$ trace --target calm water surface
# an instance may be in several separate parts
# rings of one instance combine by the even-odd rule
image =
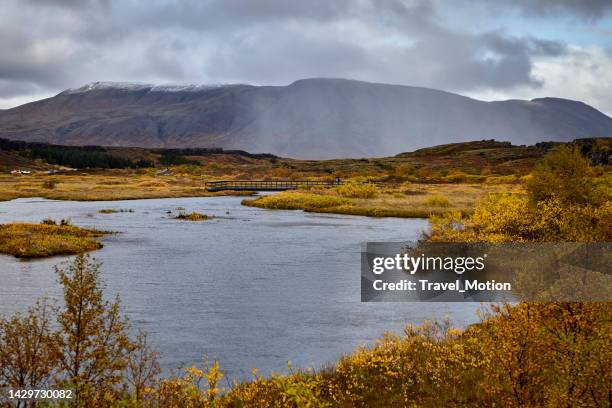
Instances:
[[[386,331],[400,332],[406,323],[421,323],[423,319],[449,316],[457,326],[475,322],[477,303],[360,303],[360,243],[364,241],[398,241],[415,239],[426,226],[426,220],[386,218],[382,219],[291,211],[272,211],[240,206],[240,197],[212,197],[104,202],[75,202],[23,199],[0,203],[0,223],[19,221],[39,222],[44,218],[70,218],[73,224],[120,232],[103,238],[104,248],[93,253],[103,264],[102,275],[107,285],[107,297],[118,293],[134,328],[146,329],[161,353],[161,363],[164,369],[197,363],[205,356],[219,359],[222,367],[231,378],[248,376],[254,365],[263,373],[285,372],[288,359],[297,367],[318,367],[365,343],[370,343]],[[65,257],[31,261],[22,261],[0,254],[0,315],[24,310],[40,296],[59,298],[60,292],[52,266],[70,259]],[[213,215],[214,219],[204,222],[175,221],[167,212],[178,207]],[[98,214],[103,208],[134,209],[133,213]]]

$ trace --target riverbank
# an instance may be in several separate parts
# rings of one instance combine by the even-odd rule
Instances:
[[[243,205],[268,209],[301,210],[308,212],[330,213],[376,217],[427,218],[433,215],[439,215],[452,211],[459,211],[465,215],[470,214],[478,201],[491,194],[502,193],[523,193],[522,187],[514,184],[404,184],[386,187],[358,186],[346,192],[347,186],[343,188],[289,191],[241,201]]]
[[[347,185],[340,188],[290,191],[243,201],[243,205],[271,209],[299,209],[310,212],[330,213],[379,217],[426,218],[456,209],[464,214],[470,214],[476,202],[490,193],[509,192],[522,192],[517,182],[507,183],[492,182],[472,183],[378,183],[376,188],[372,185],[361,184],[356,180],[346,180]],[[132,171],[128,170],[73,172],[51,175],[46,174],[16,175],[0,175],[0,201],[7,201],[18,198],[38,197],[57,200],[80,201],[110,201],[164,198],[231,196],[254,196],[255,192],[241,191],[228,191],[210,192],[205,188],[202,176],[188,172],[180,172],[176,169],[168,175],[159,176],[149,171]],[[364,185],[375,191],[364,194],[358,190]]]
[[[115,171],[70,172],[56,175],[36,174],[24,176],[0,175],[0,201],[6,201],[18,198],[40,197],[57,200],[84,201],[113,201],[158,198],[205,197],[232,195],[245,196],[254,194],[250,192],[234,192],[228,191],[208,192],[205,187],[201,176],[187,173],[163,176],[157,176],[148,172],[138,173],[131,171]]]

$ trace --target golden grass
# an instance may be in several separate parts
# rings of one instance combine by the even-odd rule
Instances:
[[[408,185],[404,184],[391,188],[379,189],[378,194],[373,198],[356,198],[342,197],[336,189],[301,191],[288,191],[259,198],[242,200],[244,205],[270,209],[299,209],[312,212],[331,213],[380,217],[425,218],[434,215],[440,215],[449,211],[456,210],[461,211],[464,215],[472,212],[476,203],[490,193],[511,192],[522,192],[521,187],[514,184],[500,185],[468,184],[428,184]]]
[[[247,199],[242,201],[243,206],[244,205],[270,209],[277,209],[294,210],[298,209],[311,210],[320,210],[324,208],[335,207],[345,205],[349,203],[349,199],[314,191],[287,191],[276,194],[265,196],[252,200]]]
[[[11,255],[20,258],[38,258],[59,255],[68,255],[86,252],[102,248],[102,244],[94,238],[103,236],[106,232],[67,225],[12,223],[14,224],[0,224],[0,253]]]
[[[169,198],[232,195],[252,195],[248,192],[230,192],[226,191],[210,193],[206,190],[201,176],[190,174],[181,174],[163,177],[157,177],[152,174],[139,174],[135,172],[123,171],[107,171],[103,172],[78,173],[55,175],[34,174],[29,176],[0,175],[0,201],[31,197],[41,197],[49,199],[83,201],[106,201],[157,198]],[[53,183],[54,188],[50,189],[44,186]]]
[[[195,212],[189,213],[189,214],[181,212],[178,216],[175,217],[176,219],[190,221],[204,221],[209,219],[210,218],[208,215]]]
[[[428,197],[424,200],[424,204],[429,206],[440,207],[446,207],[450,206],[450,202],[448,198],[446,196],[442,195],[432,195]]]
[[[372,184],[348,184],[339,186],[337,189],[338,194],[344,197],[355,198],[375,198],[379,196],[379,192],[376,186]]]
[[[439,183],[463,185],[467,184],[506,185],[519,182],[520,178],[529,172],[535,163],[543,154],[543,149],[533,148],[511,147],[498,143],[485,141],[435,147],[416,152],[383,158],[319,160],[263,159],[222,153],[210,156],[187,157],[200,162],[200,166],[192,165],[170,166],[168,176],[158,176],[159,168],[131,170],[126,169],[77,171],[58,174],[42,174],[20,175],[0,174],[0,201],[24,197],[39,197],[64,200],[93,201],[233,195],[248,195],[250,192],[207,192],[203,182],[225,179],[269,180],[288,179],[331,181],[337,177],[351,184],[341,187],[337,195],[351,199],[385,199],[379,188],[362,183],[366,182],[406,184],[410,183],[412,190],[418,189],[417,185]],[[127,151],[132,156],[141,150]],[[400,199],[401,191],[395,191],[396,198]],[[116,153],[121,153],[126,148],[117,148]]]

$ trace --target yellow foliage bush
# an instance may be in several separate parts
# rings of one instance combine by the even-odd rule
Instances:
[[[451,204],[449,200],[446,196],[442,195],[433,195],[428,197],[424,200],[424,204],[428,206],[441,207],[447,207]]]
[[[531,241],[550,242],[558,241],[577,242],[608,242],[612,240],[612,203],[608,201],[600,206],[571,204],[565,206],[557,199],[542,201],[530,206],[528,198],[510,194],[492,195],[477,205],[472,216],[464,219],[456,213],[430,217],[431,231],[428,238],[433,241],[480,242],[527,242]]]
[[[338,194],[344,197],[353,198],[376,198],[379,194],[379,192],[374,184],[348,184],[337,187]]]
[[[398,166],[394,169],[394,174],[399,177],[405,177],[410,175],[414,172],[414,168],[411,165],[407,164],[402,164]]]
[[[589,160],[582,156],[579,149],[565,146],[559,146],[546,155],[542,161],[537,164],[526,184],[532,202],[537,202],[555,199],[564,204],[598,204],[610,199],[610,191],[600,191],[594,178],[595,168],[591,166]]]
[[[234,387],[218,401],[219,406],[280,407],[293,406],[340,407],[472,406],[591,406],[606,405],[612,372],[610,365],[612,351],[609,347],[609,321],[611,308],[601,303],[524,303],[517,306],[494,306],[482,316],[482,322],[463,331],[452,328],[448,322],[427,322],[419,327],[406,326],[403,336],[387,334],[371,347],[363,347],[344,357],[333,367],[316,372],[300,372],[264,379],[260,377]]]
[[[528,194],[526,197],[512,194],[491,195],[477,205],[472,216],[463,220],[457,213],[430,218],[431,232],[428,239],[436,241],[526,242],[530,241],[551,242],[557,241],[576,242],[612,242],[612,205],[610,187],[606,178],[597,178],[589,161],[576,149],[561,146],[550,152],[536,167],[533,173],[525,179]]]
[[[216,406],[216,401],[220,394],[226,390],[219,386],[224,374],[220,371],[218,360],[214,360],[211,365],[205,360],[203,369],[194,366],[186,368],[182,376],[172,376],[160,379],[152,386],[147,388],[144,393],[143,398],[137,406],[148,407],[181,408],[194,408]]]

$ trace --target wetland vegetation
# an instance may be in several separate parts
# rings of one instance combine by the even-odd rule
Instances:
[[[244,205],[270,209],[284,209],[295,210],[300,209],[305,211],[381,217],[425,218],[435,215],[441,215],[451,210],[458,211],[465,215],[472,212],[477,202],[492,193],[511,192],[522,195],[524,191],[520,185],[514,184],[441,184],[403,183],[403,184],[378,187],[370,184],[350,184],[339,188],[290,191],[241,201]],[[350,194],[345,192],[350,189]]]
[[[204,221],[209,219],[211,218],[207,215],[196,212],[186,213],[181,211],[175,218],[179,220],[194,221]]]
[[[46,220],[39,224],[16,223],[10,224],[0,224],[0,253],[22,258],[37,258],[61,255],[71,255],[91,251],[102,248],[102,244],[96,239],[103,236],[106,232],[69,225],[67,222],[61,222],[58,226],[53,220]]]
[[[112,208],[108,208],[106,209],[102,209],[97,212],[103,214],[123,213],[132,213],[135,211],[132,209],[120,209]]]
[[[226,179],[257,180],[312,180],[331,181],[337,177],[348,183],[377,183],[394,188],[402,185],[425,184],[480,184],[484,185],[515,184],[530,171],[534,164],[547,150],[547,146],[522,147],[494,141],[481,141],[440,146],[385,158],[318,160],[294,160],[265,155],[254,155],[243,152],[229,152],[201,149],[176,150],[169,152],[131,148],[105,148],[104,153],[131,160],[150,160],[157,168],[96,169],[87,168],[70,171],[65,168],[46,164],[29,156],[27,151],[0,151],[0,169],[6,172],[0,176],[0,201],[28,197],[42,197],[52,199],[90,201],[172,197],[207,196],[230,194],[226,192],[211,193],[206,191],[204,182]],[[342,187],[338,193],[349,198],[375,198],[377,192],[373,190],[365,197],[363,188],[357,194],[350,191],[351,187]],[[183,157],[187,162],[172,160],[179,164],[164,165],[161,160],[167,157]],[[14,169],[29,168],[32,174],[8,174]]]

